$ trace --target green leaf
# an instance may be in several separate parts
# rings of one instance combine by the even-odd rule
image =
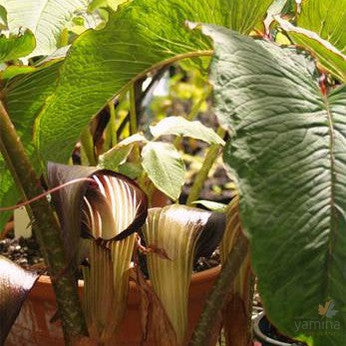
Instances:
[[[150,179],[158,189],[174,200],[179,198],[184,181],[185,173],[185,168],[184,163],[179,153],[174,146],[174,145],[162,142],[148,142],[142,150],[142,165],[147,174]]]
[[[30,29],[35,35],[37,43],[36,48],[30,56],[48,55],[57,49],[60,35],[65,26],[72,18],[75,12],[81,12],[86,10],[90,1],[88,0],[32,0],[28,1],[24,0],[5,0],[4,5],[7,11],[8,25],[11,33],[21,27]]]
[[[184,136],[202,140],[210,144],[219,144],[223,145],[225,144],[222,138],[216,134],[214,130],[204,125],[199,121],[190,121],[180,116],[172,116],[162,119],[158,124],[154,126],[150,126],[150,130],[152,134],[155,138],[166,135],[171,135]]]
[[[29,54],[34,50],[36,42],[35,43],[35,38],[33,34],[30,30],[26,30],[22,35],[20,32],[18,36],[14,35],[10,35],[8,38],[4,35],[0,35],[0,63],[9,61],[17,59],[25,56]]]
[[[234,30],[244,34],[249,34],[259,21],[264,19],[266,13],[273,0],[250,0],[246,1],[242,0],[232,0],[228,1],[230,9],[231,25],[225,27],[229,27]],[[213,24],[219,24],[217,23],[211,22],[207,22]]]
[[[185,58],[194,58],[195,63],[204,68],[208,66],[209,60],[196,58],[211,54],[209,41],[195,31],[189,31],[184,25],[184,21],[206,22],[229,26],[231,18],[230,14],[231,10],[234,18],[233,28],[248,31],[252,24],[263,18],[271,0],[255,1],[247,1],[245,6],[240,5],[245,1],[210,0],[206,1],[184,0],[136,0],[122,6],[116,13],[112,13],[106,27],[99,31],[88,30],[74,42],[61,72],[60,82],[55,94],[41,114],[37,123],[35,136],[37,145],[45,159],[58,162],[66,162],[82,130],[94,115],[98,113],[105,105],[134,81],[154,68]]]
[[[344,54],[346,54],[346,32],[345,30],[346,14],[345,10],[346,6],[346,0],[306,0],[302,2],[301,12],[297,20],[297,26],[315,32],[322,38],[328,41]]]
[[[141,142],[147,142],[147,139],[143,135],[139,134],[135,134],[130,136],[119,143],[111,149],[99,157],[99,162],[98,166],[104,168],[113,170],[117,170],[119,166],[124,162],[133,149],[134,143]]]
[[[15,186],[12,178],[9,171],[8,171],[4,161],[3,160],[0,154],[0,205],[1,207],[14,205],[18,202],[19,198],[19,194]],[[0,212],[0,234],[2,232],[12,213],[13,212]]]
[[[318,346],[342,344],[344,339],[343,331],[346,326],[346,315],[343,310],[346,305],[344,262],[346,250],[346,168],[345,163],[346,131],[346,85],[335,89],[327,96],[322,93],[309,59],[291,49],[284,49],[273,44],[254,40],[226,29],[213,26],[205,26],[204,31],[214,39],[215,51],[211,76],[215,92],[216,114],[226,125],[233,138],[227,145],[224,160],[232,168],[240,190],[240,209],[243,228],[250,236],[253,267],[259,279],[259,290],[270,320],[284,333],[302,340],[309,340],[310,345]],[[320,321],[318,306],[332,299],[338,312],[331,322],[340,326],[331,333],[317,330],[315,324],[307,328],[301,325],[306,321]]]
[[[1,318],[0,331],[0,343],[4,344],[7,336],[20,311],[22,305],[38,277],[37,273],[30,272],[25,270],[19,266],[2,256],[0,256],[0,314]]]
[[[308,0],[303,2],[301,13],[298,18],[297,23],[298,29],[283,22],[284,28],[295,43],[301,45],[315,54],[323,68],[330,72],[337,78],[344,82],[346,79],[346,63],[345,59],[346,49],[346,33],[345,29],[346,15],[345,9],[346,5],[346,0]]]
[[[36,71],[36,68],[32,66],[23,66],[9,65],[5,70],[1,71],[0,72],[0,79],[4,81],[6,81],[18,75],[23,74],[30,73]]]
[[[344,82],[346,81],[346,56],[329,42],[323,39],[314,32],[301,28],[294,26],[288,22],[280,18],[276,18],[282,28],[287,32],[294,42],[304,47],[317,57],[319,63],[321,68],[326,70],[332,74],[338,79]]]
[[[14,125],[25,147],[27,152],[30,156],[37,172],[41,172],[32,141],[32,136],[35,118],[36,115],[43,105],[46,98],[51,94],[54,89],[60,65],[59,62],[51,62],[50,65],[37,68],[34,72],[23,75],[19,75],[9,80],[2,91],[7,110]],[[1,155],[0,156],[0,206],[7,206],[16,204],[19,199],[19,194],[10,174]],[[0,213],[0,232],[4,225],[9,218],[10,212]]]
[[[7,20],[7,12],[5,8],[6,7],[3,7],[0,3],[0,30],[6,30],[8,25]]]

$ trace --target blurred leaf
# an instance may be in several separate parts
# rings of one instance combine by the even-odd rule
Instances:
[[[11,32],[15,31],[22,27],[30,29],[36,37],[36,48],[30,56],[48,55],[53,52],[58,48],[58,43],[60,35],[65,26],[72,18],[76,11],[86,11],[88,5],[90,0],[32,0],[28,1],[24,0],[6,0],[4,5],[7,11],[8,25]]]
[[[7,12],[4,6],[0,5],[0,30],[6,30],[8,25],[7,18]]]
[[[207,200],[196,200],[198,201],[194,201],[193,204],[199,204],[212,211],[217,212],[224,213],[227,211],[228,207],[228,205],[226,204],[216,202]]]
[[[276,18],[282,28],[287,32],[294,42],[302,46],[311,52],[318,60],[322,69],[325,69],[332,74],[338,79],[344,82],[346,81],[346,56],[329,42],[323,39],[314,32],[301,28],[294,26],[288,22],[280,18]]]
[[[179,198],[184,181],[185,173],[185,168],[184,163],[179,153],[174,146],[174,145],[162,142],[150,142],[144,146],[141,153],[143,162],[142,163],[144,169],[150,179],[158,189],[174,200]]]
[[[199,121],[189,121],[183,117],[177,116],[171,116],[161,120],[158,124],[154,126],[150,126],[150,130],[152,134],[155,138],[166,135],[173,135],[189,137],[202,140],[210,144],[214,143],[223,145],[225,144],[222,138],[216,134],[214,130],[204,125]]]
[[[214,23],[237,29],[244,32],[251,30],[252,25],[264,16],[272,0],[254,1],[242,1],[214,0],[204,1],[186,0],[136,0],[124,5],[116,12],[112,12],[107,26],[103,30],[95,31],[89,30],[84,33],[74,42],[64,65],[56,92],[40,115],[35,132],[36,143],[45,160],[66,162],[83,129],[94,115],[133,81],[146,75],[148,71],[184,58],[193,58],[196,66],[206,69],[209,63],[209,58],[203,56],[211,54],[209,41],[197,31],[189,31],[184,25],[185,20]]]
[[[118,172],[132,179],[137,179],[142,174],[143,170],[143,169],[140,163],[126,162],[118,167]]]
[[[118,167],[123,163],[124,163],[131,152],[133,148],[132,144],[124,146],[118,146],[114,147],[109,151],[104,154],[99,156],[98,165],[98,167],[112,170],[117,171]]]
[[[163,257],[154,252],[148,254],[147,257],[149,276],[155,292],[159,298],[174,329],[177,337],[177,345],[182,345],[186,335],[188,319],[187,320],[188,295],[195,249],[197,241],[210,217],[212,213],[194,208],[178,205],[172,205],[161,209],[159,208],[150,209],[146,223],[143,231],[148,248],[153,245],[157,249],[162,249],[168,258]],[[166,335],[161,335],[160,344],[165,344],[165,339]],[[161,322],[157,320],[157,325]]]
[[[120,142],[115,146],[111,149],[99,157],[99,162],[98,166],[104,168],[113,170],[117,170],[119,165],[123,163],[131,152],[133,148],[134,143],[143,142],[147,142],[147,139],[143,135],[139,134],[135,134]]]
[[[4,35],[0,35],[0,63],[9,61],[17,59],[25,56],[29,54],[34,50],[36,42],[35,43],[35,38],[33,34],[30,30],[27,30],[23,33],[19,33],[19,36],[14,35],[10,35],[8,38]]]
[[[341,307],[346,305],[343,285],[345,278],[342,265],[345,261],[346,227],[346,184],[344,152],[346,133],[345,111],[346,107],[346,85],[335,88],[328,95],[322,94],[312,62],[305,54],[290,48],[281,48],[272,43],[256,40],[216,26],[204,26],[204,31],[213,37],[215,44],[215,58],[212,63],[211,78],[214,85],[215,112],[232,134],[232,140],[226,145],[224,160],[233,170],[240,194],[240,214],[244,231],[248,234],[251,246],[252,265],[259,279],[258,287],[269,319],[283,333],[318,346],[343,344],[343,333],[322,334],[313,329],[298,329],[295,324],[295,318],[309,322],[318,318],[317,307],[328,298],[333,299],[336,305]],[[338,320],[342,330],[346,325],[345,314],[338,313]]]
[[[27,271],[6,258],[0,255],[0,344],[4,344],[7,336],[20,311],[21,307],[30,291],[38,278],[38,274]]]

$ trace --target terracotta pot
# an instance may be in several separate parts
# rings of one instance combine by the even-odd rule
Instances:
[[[56,310],[55,296],[48,276],[42,276],[35,285],[23,307],[20,314],[17,319],[5,344],[7,346],[17,346],[21,345],[30,346],[53,346],[64,345],[62,331],[59,323],[49,323]],[[191,335],[203,308],[204,302],[219,272],[219,266],[193,275],[192,281],[190,287],[189,312],[189,335]],[[134,283],[130,281],[130,286],[128,300],[127,312],[120,330],[120,339],[117,345],[139,345],[141,340],[141,331],[139,310],[140,298],[138,290]],[[82,293],[84,283],[80,281],[79,289]]]

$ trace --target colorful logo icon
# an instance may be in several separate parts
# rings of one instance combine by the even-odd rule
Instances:
[[[331,318],[335,316],[336,315],[338,311],[334,309],[335,305],[332,299],[328,301],[326,301],[324,305],[319,304],[318,309],[318,314],[322,316],[323,317]]]

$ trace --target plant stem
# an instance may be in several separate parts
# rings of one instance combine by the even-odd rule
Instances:
[[[221,271],[205,304],[204,309],[197,325],[193,333],[191,345],[200,346],[209,345],[209,340],[213,331],[214,324],[217,320],[216,317],[227,301],[225,298],[228,294],[231,286],[238,273],[241,266],[248,252],[248,240],[241,232],[237,237],[235,244],[228,256],[226,261]]]
[[[87,125],[83,131],[82,131],[80,139],[82,147],[90,165],[95,166],[97,165],[97,161],[95,156],[93,139],[91,134],[90,131],[89,125]]]
[[[193,202],[197,200],[203,188],[203,184],[208,177],[208,175],[212,167],[218,156],[221,146],[220,144],[212,144],[208,149],[204,161],[200,170],[197,174],[195,178],[194,182],[191,188],[186,204],[189,206],[193,205]],[[219,128],[217,132],[222,138],[226,132],[221,128]]]
[[[115,109],[114,100],[113,100],[108,103],[108,105],[110,114],[110,118],[108,127],[109,131],[108,130],[108,135],[110,139],[110,145],[108,149],[107,150],[111,148],[117,144],[117,134],[116,119],[116,114]]]
[[[137,133],[138,129],[137,118],[136,97],[136,86],[137,85],[133,84],[130,89],[130,134],[132,135],[136,133]],[[133,152],[134,161],[139,163],[140,161],[140,153],[138,143],[134,143]]]
[[[32,203],[30,207],[37,227],[36,236],[48,267],[53,287],[55,291],[59,313],[62,323],[66,345],[71,345],[83,336],[87,336],[88,334],[73,274],[69,268],[64,254],[63,243],[61,237],[60,227],[47,199],[44,198]],[[29,159],[25,152],[24,146],[19,138],[4,106],[0,100],[0,149],[13,176],[20,190],[22,190],[26,199],[31,199],[43,193],[44,191]]]
[[[192,108],[191,112],[186,116],[186,119],[190,121],[194,120],[198,114],[202,105],[206,100],[209,96],[212,90],[212,88],[208,85],[206,90],[201,97],[194,105]],[[178,136],[174,141],[174,146],[179,150],[181,146],[181,143],[183,138],[180,136]]]

